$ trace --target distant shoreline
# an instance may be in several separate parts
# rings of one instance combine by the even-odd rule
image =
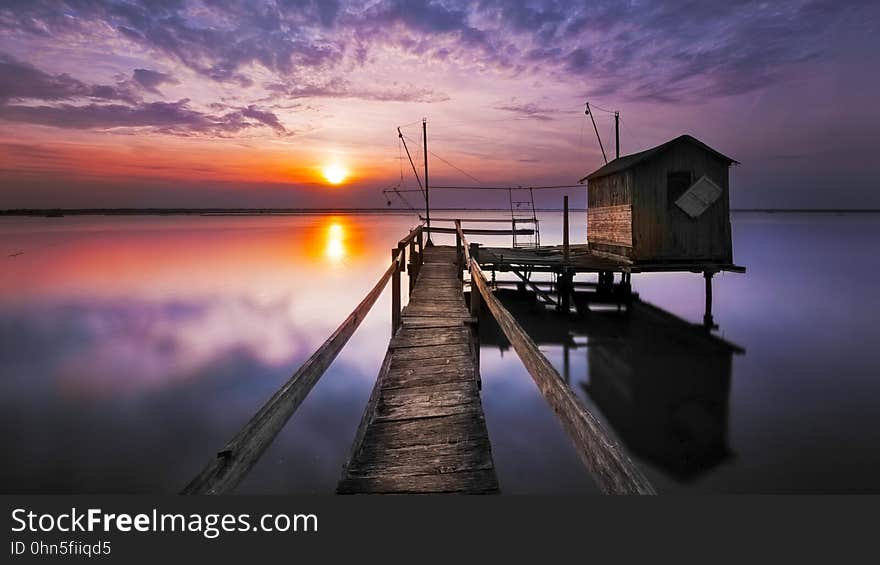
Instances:
[[[111,216],[169,216],[173,215],[224,216],[271,216],[325,214],[367,214],[416,215],[419,211],[391,208],[215,208],[80,208],[76,209],[46,208],[44,209],[14,209],[0,210],[0,216],[52,217],[96,215]],[[880,209],[830,209],[808,208],[733,208],[731,212],[763,213],[774,214],[810,213],[831,214],[871,214],[880,213]],[[434,208],[439,212],[457,211],[468,212],[499,212],[510,213],[508,208],[479,208],[475,209],[453,208]],[[537,209],[536,212],[561,212],[562,209]],[[569,212],[585,212],[587,208],[571,208]]]

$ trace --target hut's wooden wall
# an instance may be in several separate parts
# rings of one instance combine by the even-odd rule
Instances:
[[[633,227],[633,258],[642,261],[654,261],[708,260],[722,262],[732,262],[731,236],[729,217],[729,183],[727,163],[714,155],[690,143],[679,143],[652,159],[646,161],[632,169]],[[667,174],[679,171],[690,171],[692,183],[705,174],[723,189],[723,194],[700,217],[692,218],[676,206],[667,191]]]
[[[587,231],[589,244],[593,249],[629,257],[633,247],[632,230],[632,175],[626,171],[618,174],[611,175],[589,182],[588,189]]]

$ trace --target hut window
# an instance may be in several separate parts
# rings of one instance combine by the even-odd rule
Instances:
[[[676,201],[691,185],[691,171],[674,171],[667,174],[667,208],[671,210]]]

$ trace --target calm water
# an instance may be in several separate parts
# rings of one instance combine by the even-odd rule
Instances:
[[[416,221],[406,214],[266,217],[0,218],[0,431],[7,464],[0,467],[0,489],[9,492],[175,492],[182,487],[349,313],[385,269],[392,246]],[[608,311],[568,325],[515,296],[507,297],[543,350],[593,411],[611,426],[660,492],[847,492],[880,490],[880,389],[876,291],[880,262],[873,247],[880,238],[880,215],[735,215],[734,250],[737,263],[748,266],[747,275],[726,274],[715,278],[715,312],[721,337],[745,351],[712,345],[660,311],[630,318]],[[391,332],[387,291],[348,345],[238,491],[333,493]],[[596,491],[559,425],[515,355],[486,323],[482,352],[483,402],[503,492],[591,493]],[[702,318],[703,280],[696,274],[635,275],[633,283],[643,300],[694,323]],[[542,226],[543,243],[560,241],[560,215],[546,214]],[[573,241],[585,240],[581,213],[573,214]]]

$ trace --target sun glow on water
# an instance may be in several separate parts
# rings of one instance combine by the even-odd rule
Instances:
[[[346,250],[344,241],[345,235],[343,226],[339,223],[332,223],[327,228],[325,255],[331,262],[337,263],[343,260],[346,255]]]

